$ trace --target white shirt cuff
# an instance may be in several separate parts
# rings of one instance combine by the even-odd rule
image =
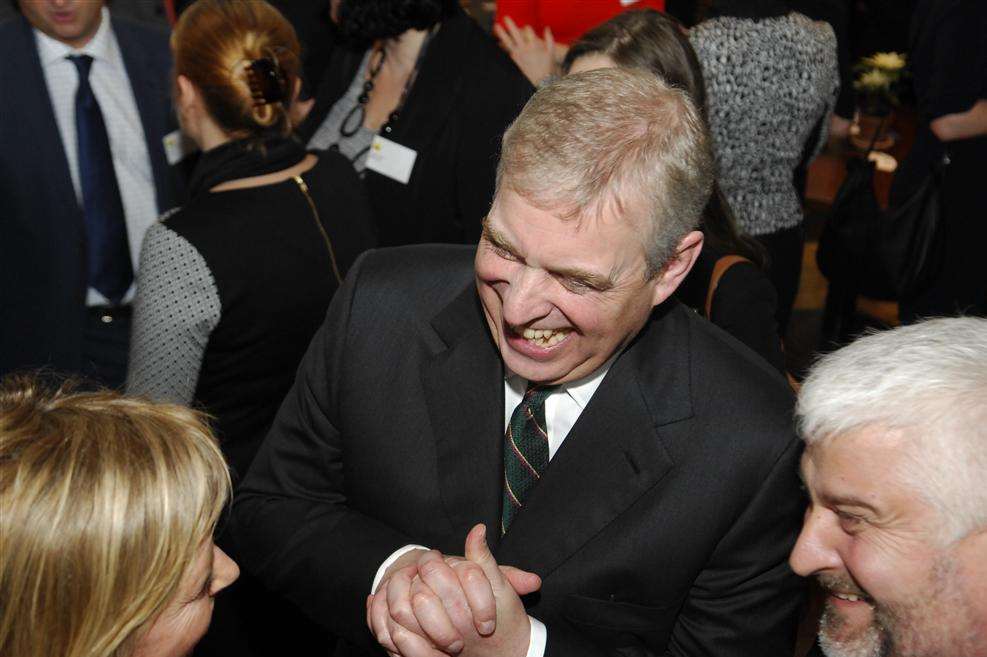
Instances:
[[[530,626],[530,635],[529,644],[526,657],[543,657],[546,648],[547,638],[547,629],[543,623],[536,619],[529,616]]]
[[[398,549],[387,558],[378,569],[372,583],[371,593],[375,594],[386,571],[395,561],[408,552],[415,549],[429,550],[429,548],[419,545],[411,544]]]

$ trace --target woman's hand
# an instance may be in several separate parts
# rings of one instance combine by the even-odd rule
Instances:
[[[521,30],[510,17],[504,17],[504,28],[495,23],[493,30],[500,42],[517,66],[534,85],[539,85],[545,78],[560,73],[560,64],[567,50],[565,46],[555,44],[551,29],[546,27],[541,39],[528,24]]]

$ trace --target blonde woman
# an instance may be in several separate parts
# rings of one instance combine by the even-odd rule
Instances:
[[[64,388],[53,392],[28,379],[10,379],[0,385],[0,653],[6,657],[179,657],[189,654],[210,623],[214,596],[238,577],[238,566],[212,543],[213,532],[230,494],[229,474],[219,448],[198,414],[182,407],[129,399],[112,392],[74,393]]]

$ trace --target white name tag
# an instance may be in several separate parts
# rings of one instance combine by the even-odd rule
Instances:
[[[381,174],[405,184],[409,181],[417,156],[416,151],[378,135],[373,140],[366,161],[366,168]]]
[[[173,165],[181,161],[186,156],[191,153],[196,151],[197,147],[194,142],[178,129],[162,137],[162,141],[168,164]]]

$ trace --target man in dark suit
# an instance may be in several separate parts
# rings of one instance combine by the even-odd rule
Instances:
[[[84,375],[111,386],[120,386],[125,375],[129,324],[129,308],[140,245],[145,229],[176,202],[177,173],[169,167],[164,139],[176,129],[170,103],[170,54],[165,33],[112,18],[102,2],[21,0],[20,14],[0,25],[0,255],[2,270],[0,286],[0,373],[45,365]]]
[[[241,489],[232,518],[243,564],[343,639],[339,654],[439,654],[528,656],[647,655],[790,656],[803,587],[785,563],[803,513],[795,471],[800,449],[791,427],[791,395],[784,381],[756,355],[673,300],[672,293],[693,264],[703,241],[696,227],[710,189],[712,162],[703,123],[686,96],[642,72],[610,69],[570,76],[539,89],[504,137],[496,194],[478,249],[439,245],[371,251],[352,269],[302,363],[295,384]],[[537,593],[537,578],[519,572],[502,577],[493,559],[541,577]]]

